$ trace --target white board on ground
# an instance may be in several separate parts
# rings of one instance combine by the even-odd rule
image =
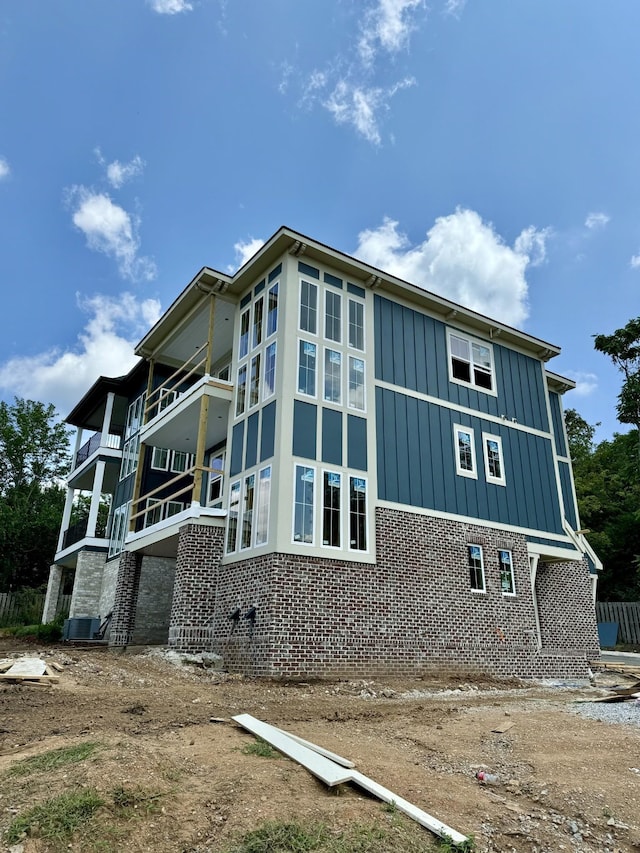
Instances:
[[[278,730],[298,743],[304,746],[346,768],[355,768],[355,763],[350,760],[345,758],[308,741],[282,729]]]
[[[46,670],[45,662],[40,659],[34,658],[29,658],[25,657],[17,660],[7,672],[7,676],[38,677],[44,675]]]
[[[352,771],[343,767],[303,745],[298,743],[277,728],[261,721],[248,714],[242,714],[231,718],[237,723],[255,735],[268,742],[279,751],[296,761],[329,786],[334,786],[351,780]]]

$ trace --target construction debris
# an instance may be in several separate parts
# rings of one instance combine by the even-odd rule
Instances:
[[[468,844],[469,838],[462,834],[355,770],[351,762],[338,756],[340,763],[326,756],[333,754],[315,744],[295,738],[282,730],[256,719],[247,713],[231,718],[244,728],[263,739],[284,754],[298,762],[318,778],[331,785],[347,782],[352,782],[405,814],[438,836],[448,841],[455,847]]]
[[[60,679],[59,675],[55,674],[54,670],[42,660],[38,658],[23,657],[16,660],[4,660],[0,662],[0,681],[12,683],[20,683],[30,685],[45,685],[58,683]]]

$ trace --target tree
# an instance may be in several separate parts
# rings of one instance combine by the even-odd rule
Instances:
[[[629,321],[623,328],[618,329],[611,335],[602,334],[594,336],[594,345],[597,350],[609,356],[617,368],[622,372],[624,379],[621,390],[618,396],[617,413],[618,420],[622,423],[634,425],[638,431],[638,452],[640,461],[640,317]]]
[[[64,490],[59,482],[68,469],[70,457],[67,429],[56,418],[55,407],[38,402],[16,398],[13,404],[0,401],[0,591],[29,586],[38,586],[46,581],[50,562],[55,551],[60,519],[64,503]]]

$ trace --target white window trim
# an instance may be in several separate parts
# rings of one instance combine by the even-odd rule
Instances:
[[[323,304],[322,293],[322,289],[317,281],[315,282],[301,276],[299,280],[298,301],[298,315],[297,319],[298,331],[303,335],[313,335],[317,338],[322,319],[319,315]],[[316,328],[315,332],[302,328],[301,324],[302,302],[302,288],[303,282],[314,287],[316,294]]]
[[[263,366],[262,351],[254,351],[248,364],[247,383],[247,391],[245,399],[246,403],[246,407],[245,411],[250,411],[260,404],[261,400],[263,371]],[[252,378],[254,362],[259,365],[259,373],[258,377],[256,398],[254,402],[251,402],[252,386],[253,382]]]
[[[256,350],[264,344],[265,318],[265,307],[264,290],[260,295],[253,300],[251,311],[250,326],[250,345],[249,349],[251,353]],[[260,339],[257,344],[254,341],[256,327],[255,322],[256,307],[262,301],[262,314],[258,328]]]
[[[297,349],[296,389],[296,394],[311,399],[317,399],[318,379],[318,375],[320,368],[318,355],[320,348],[317,341],[309,341],[302,338],[298,338]],[[301,391],[299,387],[300,367],[300,359],[301,351],[300,343],[311,345],[315,347],[316,354],[315,359],[316,363],[314,375],[314,390],[313,394],[309,394],[305,391]]]
[[[469,584],[470,592],[476,594],[480,594],[484,595],[487,594],[486,583],[486,575],[483,546],[471,542],[466,545],[466,565],[467,577]],[[482,574],[483,587],[481,588],[471,586],[470,581],[470,568],[469,559],[470,555],[469,550],[471,547],[475,547],[479,548]]]
[[[264,316],[264,320],[265,326],[264,330],[265,334],[264,339],[265,343],[273,336],[277,334],[280,308],[280,279],[277,279],[268,286],[266,293]],[[270,294],[274,288],[277,288],[276,298],[277,296],[276,319],[274,331],[268,332],[269,300]]]
[[[337,347],[343,345],[343,328],[344,322],[342,293],[330,288],[324,288],[322,301],[323,303],[323,339],[328,342],[329,346],[332,344]],[[327,337],[327,303],[330,296],[338,298],[340,307],[339,334],[338,340]]]
[[[355,554],[366,554],[370,553],[370,536],[369,513],[369,487],[368,478],[352,471],[348,471],[345,476],[346,488],[346,510],[345,514],[346,520],[346,537],[348,544],[348,552]],[[364,549],[351,548],[350,523],[351,519],[350,498],[351,479],[359,479],[364,481],[365,485],[365,534],[367,547]]]
[[[453,424],[454,436],[454,449],[456,468],[456,473],[461,476],[474,479],[478,478],[475,444],[475,437],[473,428],[463,426],[459,424]],[[458,443],[458,432],[463,432],[470,435],[471,441],[472,470],[466,470],[461,467]]]
[[[346,359],[346,383],[345,392],[346,408],[351,411],[366,413],[367,409],[367,363],[364,354],[358,355],[348,353]],[[350,389],[349,385],[350,363],[351,359],[362,361],[363,365],[363,404],[362,408],[355,406],[350,403]]]
[[[150,467],[152,470],[163,471],[168,471],[170,461],[171,451],[165,448],[154,446],[152,450],[151,462]],[[166,462],[165,466],[161,466],[155,463],[156,456],[156,452],[159,452],[163,450],[166,454]]]
[[[252,304],[249,303],[240,309],[238,337],[238,362],[241,363],[248,357],[252,349],[251,345],[252,341]],[[242,322],[244,314],[248,314],[247,350],[242,356],[240,352],[242,337]]]
[[[482,440],[485,474],[487,482],[497,485],[506,486],[505,463],[501,437],[496,435],[482,432]],[[495,441],[498,445],[501,469],[501,477],[496,477],[490,473],[489,462],[487,448],[487,440]]]
[[[254,471],[244,475],[241,481],[241,498],[239,506],[239,521],[237,535],[238,552],[245,552],[251,550],[254,546],[255,529],[254,525],[256,502],[256,472]],[[253,476],[253,503],[250,511],[251,515],[251,528],[249,538],[249,544],[243,546],[242,542],[245,513],[244,504],[247,492],[247,481]]]
[[[257,548],[261,548],[269,544],[269,529],[271,517],[271,504],[273,481],[273,465],[269,464],[260,468],[256,471],[256,479],[254,503],[253,543],[253,547]],[[261,474],[268,470],[269,474],[268,480],[269,484],[269,499],[266,510],[266,537],[264,541],[258,543],[258,525],[259,515],[262,510],[262,494],[259,485],[261,481]]]
[[[236,373],[235,395],[234,408],[234,418],[241,418],[247,410],[248,396],[249,372],[249,362],[247,361],[238,366]],[[244,392],[244,398],[242,407],[239,409],[239,392],[240,386],[239,375],[242,370],[245,370]]]
[[[347,300],[346,325],[346,344],[348,348],[355,352],[366,353],[366,303],[363,299],[354,297],[352,294],[349,294]],[[349,303],[352,302],[362,306],[362,318],[363,322],[362,329],[363,347],[360,349],[351,344],[349,340]]]
[[[344,385],[344,375],[345,353],[340,349],[327,345],[323,346],[322,373],[322,399],[326,404],[343,407],[344,395],[343,391]],[[340,392],[338,401],[328,399],[326,396],[326,369],[325,364],[326,354],[328,351],[338,353],[340,357]]]
[[[315,547],[316,543],[317,514],[318,500],[318,473],[317,466],[296,462],[294,464],[293,488],[292,497],[291,540],[292,544],[305,547]],[[312,542],[306,542],[302,539],[298,540],[295,537],[296,505],[297,468],[305,468],[313,470],[314,482],[312,512]]]
[[[172,450],[170,454],[170,467],[169,469],[171,473],[186,475],[193,466],[195,461],[194,458],[194,454],[184,451],[178,451]],[[175,456],[178,453],[184,453],[186,456],[186,466],[183,470],[174,468]]]
[[[345,485],[345,476],[343,472],[333,469],[325,468],[321,468],[321,483],[320,518],[320,544],[323,549],[338,551],[343,551],[343,544],[345,536],[345,514],[344,510],[345,506],[344,495]],[[340,522],[339,527],[340,543],[338,546],[325,544],[323,535],[324,529],[324,480],[325,474],[333,474],[340,477],[339,497],[340,503]]]
[[[263,363],[261,369],[262,374],[261,378],[262,384],[262,400],[264,401],[269,399],[276,394],[277,367],[278,351],[276,338],[266,343],[263,352]],[[269,389],[266,379],[267,373],[267,351],[270,347],[274,347],[274,374],[273,379],[274,381],[273,390]]]
[[[510,549],[502,548],[498,550],[498,566],[500,575],[499,579],[501,592],[504,597],[516,597],[516,593],[515,574],[513,560],[513,554]],[[507,592],[502,590],[502,564],[500,558],[500,551],[510,554],[510,560],[511,578],[513,590],[512,592]]]
[[[497,397],[497,381],[493,348],[492,344],[488,341],[468,335],[468,334],[453,328],[447,328],[447,357],[449,381],[466,388],[471,388],[479,392]],[[491,364],[491,370],[492,388],[488,389],[478,385],[474,382],[473,367],[473,360],[470,364],[470,371],[471,381],[468,382],[453,376],[451,337],[453,336],[464,340],[469,343],[470,351],[472,354],[472,344],[476,343],[489,349]]]
[[[227,499],[227,522],[225,526],[225,554],[234,554],[239,552],[240,531],[241,519],[241,511],[243,495],[243,482],[242,478],[238,479],[233,478],[229,484],[229,491]],[[233,549],[229,549],[228,544],[229,530],[229,526],[231,519],[231,501],[233,494],[233,488],[237,483],[239,487],[238,492],[238,497],[236,523],[235,540]]]

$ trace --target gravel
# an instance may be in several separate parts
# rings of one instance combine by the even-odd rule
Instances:
[[[626,724],[640,726],[640,700],[633,699],[624,702],[612,703],[582,703],[569,706],[571,711],[581,716],[591,719],[612,724]]]

